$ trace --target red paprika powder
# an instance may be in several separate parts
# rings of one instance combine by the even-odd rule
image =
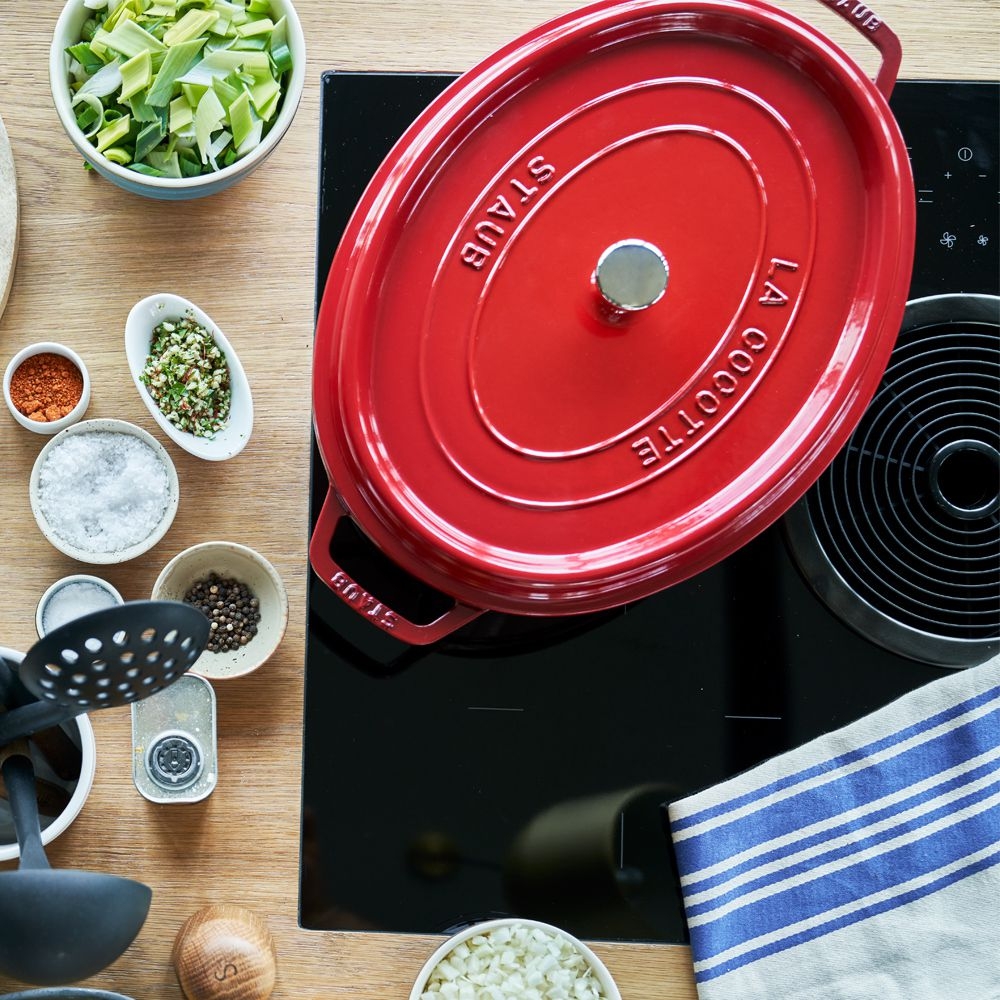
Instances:
[[[83,390],[83,380],[81,372],[69,358],[50,352],[43,352],[25,359],[12,374],[9,389],[11,401],[17,410],[32,420],[40,422],[52,422],[69,414],[80,401]]]

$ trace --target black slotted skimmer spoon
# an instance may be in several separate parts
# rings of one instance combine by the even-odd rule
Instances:
[[[205,648],[211,627],[207,617],[199,609],[179,601],[134,601],[89,613],[64,624],[49,633],[32,646],[17,669],[18,680],[38,701],[0,713],[0,746],[57,725],[87,712],[134,703],[167,687],[185,673]]]

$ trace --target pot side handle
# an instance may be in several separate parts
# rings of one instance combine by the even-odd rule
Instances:
[[[902,51],[899,38],[871,8],[858,0],[820,0],[827,6],[854,27],[878,49],[882,56],[882,63],[875,79],[875,84],[886,99],[890,97],[898,76],[902,58]]]
[[[390,608],[359,584],[338,565],[331,552],[331,545],[337,524],[342,517],[347,517],[333,490],[329,490],[323,504],[310,539],[309,557],[312,568],[328,587],[345,603],[359,614],[395,638],[412,645],[427,645],[444,638],[484,613],[482,609],[474,608],[459,603],[435,620],[426,624],[414,623]]]

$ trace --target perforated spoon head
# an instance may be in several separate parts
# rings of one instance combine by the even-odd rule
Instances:
[[[22,684],[42,701],[81,713],[136,702],[168,686],[190,668],[206,646],[210,629],[208,618],[198,609],[179,601],[148,600],[128,602],[75,618],[47,634],[29,650],[17,671]]]

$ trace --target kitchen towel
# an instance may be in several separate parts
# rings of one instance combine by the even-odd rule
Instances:
[[[852,724],[818,738],[727,781],[669,805],[668,812],[690,936],[699,1000],[1000,1000],[1000,656],[980,666],[948,674]]]

